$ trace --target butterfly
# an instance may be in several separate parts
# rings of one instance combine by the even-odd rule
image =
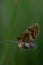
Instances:
[[[37,37],[38,37],[40,32],[40,28],[38,23],[34,23],[34,24],[30,26],[25,30],[27,31],[25,31],[17,38],[19,43],[18,42],[18,47],[21,48],[28,48],[26,49],[30,48],[33,48],[37,46],[37,45],[34,44],[35,39],[37,39]]]

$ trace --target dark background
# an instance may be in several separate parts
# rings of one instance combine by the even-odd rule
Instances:
[[[43,65],[43,0],[0,0],[0,65]],[[30,49],[24,49],[20,48],[22,49],[18,48],[18,47],[16,43],[10,42],[6,42],[3,40],[18,40],[16,38],[23,32],[24,32],[27,27],[28,29],[28,26],[32,25],[34,22],[35,24],[35,22],[39,24],[40,26],[40,34],[36,41],[36,42],[38,46],[38,48],[32,49],[28,50]]]

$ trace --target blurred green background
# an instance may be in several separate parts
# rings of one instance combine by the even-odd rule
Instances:
[[[0,0],[0,65],[43,65],[43,0]],[[18,40],[16,38],[23,32],[24,32],[26,28],[29,28],[27,27],[34,23],[36,22],[39,23],[40,27],[40,34],[36,41],[38,46],[38,48],[29,50],[30,49],[24,49],[20,48],[22,49],[18,48],[18,47],[16,43],[10,42],[4,42],[1,40]]]

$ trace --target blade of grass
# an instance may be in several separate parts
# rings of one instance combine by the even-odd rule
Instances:
[[[10,22],[8,32],[8,36],[7,34],[8,39],[12,39],[12,35],[13,37],[12,33],[13,35],[14,25],[15,21],[17,12],[18,6],[19,5],[16,5],[12,13],[11,19]]]

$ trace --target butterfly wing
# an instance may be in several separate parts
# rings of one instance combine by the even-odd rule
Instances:
[[[39,25],[36,23],[34,24],[28,28],[30,32],[33,39],[34,39],[39,35],[40,31]]]
[[[29,27],[21,36],[17,38],[19,42],[18,46],[21,47],[26,48],[35,47],[36,45],[32,43],[39,34],[39,25],[36,23],[31,26],[29,26]]]

